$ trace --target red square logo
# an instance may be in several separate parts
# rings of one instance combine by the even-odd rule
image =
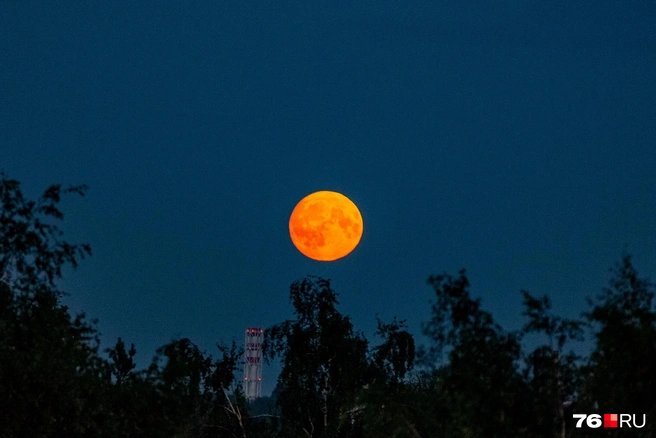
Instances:
[[[604,428],[617,428],[618,426],[618,415],[616,414],[604,414]]]

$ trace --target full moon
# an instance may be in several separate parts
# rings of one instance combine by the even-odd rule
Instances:
[[[339,193],[330,191],[318,191],[307,196],[298,203],[292,212],[289,222],[289,229],[292,242],[301,253],[312,259],[322,261],[333,261],[346,256],[357,246],[361,238],[363,230],[363,221],[360,212],[354,203],[345,196]]]

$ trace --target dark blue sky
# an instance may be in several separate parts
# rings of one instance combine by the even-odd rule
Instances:
[[[522,325],[520,289],[552,296],[557,312],[574,317],[585,309],[585,297],[597,293],[608,281],[608,268],[628,250],[640,272],[648,276],[656,271],[656,2],[529,2],[513,0],[489,2],[434,1],[366,2],[126,2],[3,2],[0,10],[0,169],[23,183],[24,191],[34,197],[50,183],[88,183],[88,197],[66,201],[65,231],[70,240],[90,242],[95,253],[63,281],[71,308],[98,318],[105,348],[119,337],[136,344],[141,365],[147,365],[156,348],[176,336],[187,336],[212,353],[215,341],[243,341],[243,330],[250,325],[268,326],[290,317],[289,284],[310,273],[330,278],[341,297],[341,308],[368,337],[372,336],[376,316],[405,318],[418,337],[433,293],[425,283],[427,276],[467,268],[474,293],[508,330]],[[362,243],[350,256],[330,264],[305,259],[291,244],[286,223],[299,199],[317,189],[343,192],[359,206],[365,221]],[[273,388],[274,371],[268,371],[265,391]]]

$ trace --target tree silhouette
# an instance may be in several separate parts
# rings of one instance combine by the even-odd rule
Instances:
[[[525,309],[524,314],[530,320],[523,326],[523,333],[542,333],[546,335],[549,344],[540,346],[527,355],[526,361],[525,378],[530,386],[533,394],[533,400],[536,435],[541,431],[544,437],[553,437],[554,435],[565,438],[573,422],[571,409],[581,383],[579,364],[581,358],[572,352],[565,353],[564,348],[569,340],[583,340],[583,322],[560,318],[550,314],[551,302],[547,295],[539,299],[532,296],[526,291],[522,291]]]
[[[415,342],[403,320],[377,321],[376,335],[383,341],[369,349],[368,341],[354,327],[349,317],[338,312],[337,295],[328,280],[311,276],[293,283],[289,291],[295,317],[266,329],[263,346],[267,360],[280,359],[283,367],[272,399],[278,404],[274,414],[262,413],[268,406],[249,406],[234,377],[241,365],[243,352],[236,347],[219,345],[216,359],[202,351],[188,338],[175,339],[158,349],[151,365],[145,370],[135,370],[136,348],[119,337],[114,346],[105,350],[106,358],[99,355],[98,331],[82,314],[73,317],[61,301],[62,293],[56,286],[64,266],[74,266],[91,252],[88,245],[68,244],[57,224],[64,216],[57,206],[64,194],[85,194],[86,187],[51,186],[35,202],[24,198],[17,181],[0,176],[0,438],[37,437],[76,437],[329,438],[525,437],[529,438],[607,436],[656,437],[656,340],[655,286],[637,273],[628,254],[613,268],[609,286],[593,299],[581,322],[552,314],[550,299],[522,291],[525,323],[520,333],[506,332],[471,294],[464,270],[455,277],[444,274],[427,279],[436,294],[429,320],[422,326],[430,345],[415,356]],[[591,429],[574,427],[572,413],[629,413],[648,420],[643,428]],[[589,357],[580,357],[567,350],[571,341],[581,340],[586,329],[591,333],[595,344]],[[523,335],[540,334],[547,341],[525,353],[520,346]],[[424,369],[414,369],[417,360]]]
[[[415,344],[414,339],[408,331],[404,320],[398,321],[395,316],[392,322],[386,323],[377,318],[377,328],[376,335],[384,340],[381,344],[373,348],[372,363],[376,371],[376,380],[388,386],[394,387],[401,383],[408,372],[413,368],[415,359]]]
[[[654,309],[654,284],[639,276],[629,255],[625,255],[612,271],[612,276],[608,286],[594,300],[590,300],[591,310],[584,315],[593,328],[596,344],[585,369],[586,374],[581,400],[583,406],[590,410],[617,413],[628,413],[648,416],[645,428],[633,430],[633,436],[651,437],[656,436],[656,423],[650,420],[656,417],[656,313]],[[609,432],[607,436],[621,436],[621,429],[614,432]]]
[[[457,279],[446,274],[429,277],[428,282],[436,292],[436,302],[431,305],[432,317],[424,326],[424,331],[432,342],[427,358],[436,364],[433,376],[437,381],[438,388],[445,394],[449,415],[445,420],[448,424],[446,430],[449,436],[473,436],[502,437],[527,435],[529,422],[526,416],[528,390],[518,370],[518,363],[520,356],[520,346],[517,335],[505,332],[494,321],[491,314],[481,309],[480,300],[471,298],[469,291],[469,282],[463,269]],[[449,361],[444,363],[445,354]]]
[[[315,277],[309,277],[293,283],[290,289],[290,300],[294,308],[295,319],[285,321],[266,330],[263,345],[264,352],[270,360],[280,356],[283,367],[277,383],[277,400],[283,419],[283,435],[290,436],[324,437],[336,434],[338,429],[340,408],[352,392],[364,385],[367,368],[367,342],[362,335],[355,332],[351,320],[337,311],[337,295],[330,286],[330,281]]]
[[[41,197],[34,201],[25,199],[23,195],[18,181],[7,178],[4,173],[0,173],[0,201],[2,205],[0,212],[0,273],[5,281],[11,285],[13,289],[26,293],[39,287],[46,288],[52,292],[57,292],[55,280],[61,276],[61,267],[67,264],[76,267],[79,259],[91,254],[91,247],[87,244],[71,244],[61,239],[63,233],[53,221],[64,219],[63,214],[58,207],[62,195],[73,193],[83,196],[88,188],[84,185],[70,187],[62,190],[61,185],[53,185],[47,188]]]
[[[0,173],[0,275],[4,279],[0,284],[0,421],[0,436],[94,436],[93,426],[100,401],[93,395],[101,392],[101,377],[104,371],[102,361],[97,360],[98,339],[96,329],[86,321],[83,314],[73,317],[59,301],[60,294],[54,281],[61,276],[61,269],[66,264],[76,266],[78,259],[90,254],[89,245],[75,245],[62,240],[63,233],[53,222],[63,219],[63,213],[57,208],[62,194],[71,193],[84,194],[85,186],[72,187],[64,190],[58,185],[50,186],[37,201],[27,200],[22,193],[18,182]]]
[[[343,429],[351,431],[351,436],[374,437],[421,437],[416,425],[418,412],[424,408],[415,403],[416,399],[415,387],[407,381],[407,375],[414,368],[415,354],[415,342],[404,321],[398,321],[395,317],[391,323],[385,323],[378,318],[376,335],[383,339],[382,343],[372,348],[370,354],[369,372],[366,386],[356,389],[347,409],[343,411],[341,417]],[[349,422],[353,427],[349,428]]]

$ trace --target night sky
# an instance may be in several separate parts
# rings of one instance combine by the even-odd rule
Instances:
[[[473,293],[506,329],[522,327],[520,289],[552,296],[555,312],[572,317],[585,310],[586,297],[598,293],[609,279],[608,269],[628,251],[640,273],[648,277],[656,273],[656,2],[640,1],[528,2],[524,1],[192,2],[115,0],[106,2],[48,2],[4,1],[0,6],[0,166],[33,199],[52,183],[89,184],[87,197],[65,199],[63,228],[69,241],[91,243],[94,254],[61,281],[69,307],[98,319],[103,349],[112,346],[118,336],[136,345],[140,367],[147,366],[156,348],[176,337],[188,337],[211,354],[217,341],[242,343],[246,326],[266,327],[292,316],[288,286],[308,274],[330,278],[340,297],[340,308],[372,342],[376,314],[386,320],[399,316],[423,344],[419,325],[429,317],[427,276],[467,268]],[[347,257],[331,263],[311,261],[294,248],[289,238],[288,217],[299,199],[316,190],[340,191],[357,204],[365,221],[361,244]],[[276,367],[265,370],[265,393],[274,388]]]

